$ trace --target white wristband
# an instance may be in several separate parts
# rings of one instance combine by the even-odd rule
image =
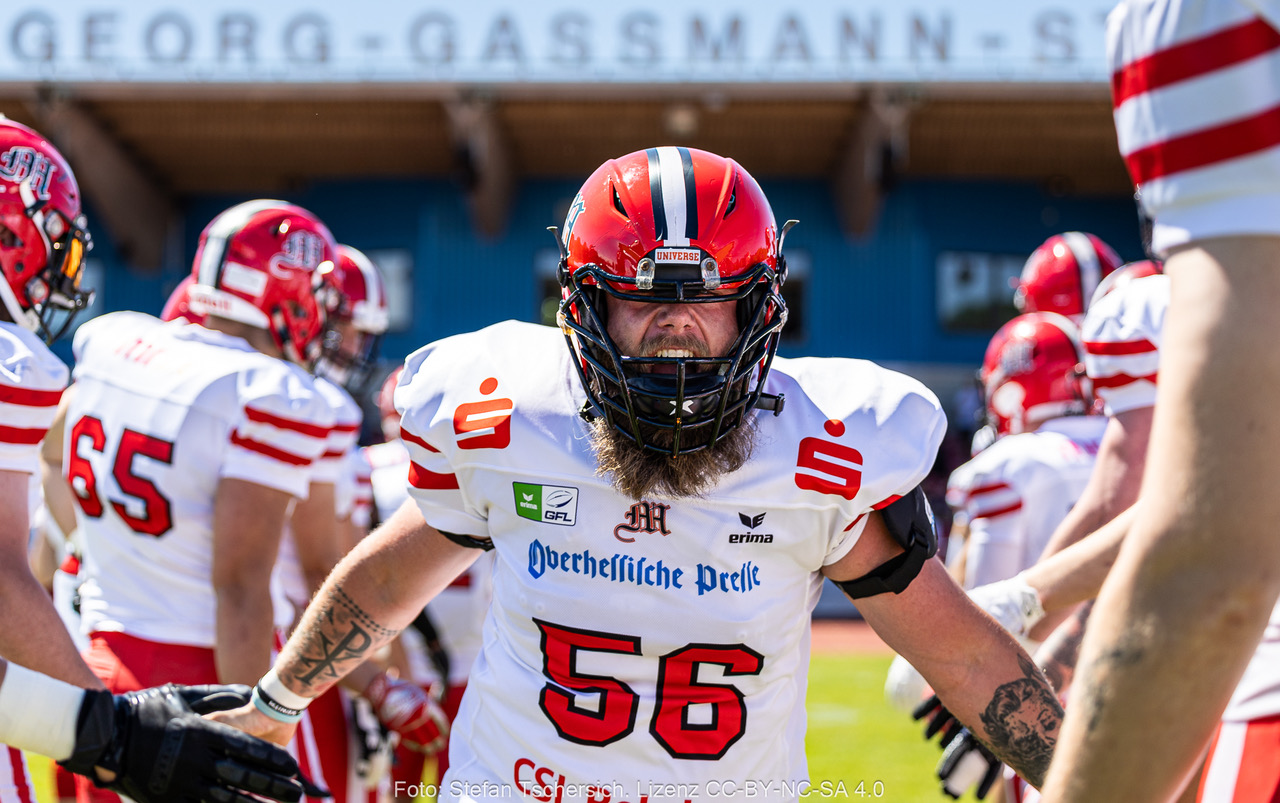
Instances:
[[[259,682],[258,687],[272,699],[291,709],[303,710],[315,699],[297,694],[286,687],[272,668]]]
[[[68,759],[74,750],[78,717],[85,693],[83,689],[9,662],[0,687],[0,743],[27,750],[58,760]]]

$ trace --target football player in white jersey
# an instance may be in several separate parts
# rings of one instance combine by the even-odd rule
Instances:
[[[269,578],[289,506],[307,493],[313,462],[322,456],[334,417],[306,370],[319,357],[325,273],[334,269],[336,243],[323,223],[302,207],[263,199],[237,205],[216,216],[200,235],[189,292],[194,311],[207,317],[203,326],[127,312],[108,314],[81,326],[75,335],[75,392],[67,408],[63,471],[76,495],[78,526],[85,544],[82,619],[92,641],[85,658],[109,689],[119,692],[170,682],[244,682],[270,663],[272,638]],[[82,783],[76,792],[81,801],[113,797]]]
[[[36,751],[63,762],[69,769],[131,793],[137,800],[204,799],[216,786],[229,795],[236,789],[255,789],[280,799],[296,800],[302,790],[289,778],[297,769],[286,755],[211,727],[191,710],[210,710],[208,690],[183,696],[172,690],[154,690],[138,696],[113,698],[81,660],[46,593],[27,568],[29,510],[38,500],[39,444],[53,422],[67,378],[67,368],[46,348],[87,304],[90,295],[78,287],[89,240],[76,179],[59,151],[36,131],[0,116],[0,335],[0,490],[6,511],[0,529],[0,608],[6,616],[0,639],[0,742],[0,802],[30,803],[36,799],[21,749]],[[158,747],[171,748],[175,739],[186,742],[187,749],[166,762],[157,761]],[[219,757],[232,763],[214,766]],[[224,693],[223,704],[235,698]]]
[[[964,587],[969,589],[1013,577],[1036,562],[1057,526],[1078,499],[1089,480],[1106,423],[1105,417],[1091,415],[1094,399],[1084,375],[1084,348],[1077,328],[1067,317],[1054,313],[1024,313],[1005,324],[991,339],[980,373],[989,421],[1001,438],[955,472],[960,477],[949,482],[948,501],[959,508],[967,522]],[[924,694],[924,682],[899,656],[892,665],[886,684],[886,696],[899,708],[914,712]],[[952,777],[943,761],[944,791],[960,795],[962,777]],[[978,783],[978,797],[982,797],[997,777],[995,768],[989,768]],[[944,750],[950,746],[950,738],[943,737]]]
[[[1280,293],[1280,141],[1274,119],[1280,96],[1280,5],[1274,0],[1122,0],[1108,19],[1107,46],[1112,74],[1114,115],[1120,151],[1152,219],[1153,253],[1164,258],[1172,290],[1149,459],[1133,530],[1106,582],[1085,640],[1073,700],[1045,798],[1053,801],[1162,800],[1171,797],[1195,764],[1264,630],[1280,590],[1280,541],[1273,532],[1280,515],[1280,451],[1274,447],[1275,398],[1280,397],[1280,322],[1275,314]],[[1170,710],[1178,712],[1178,727],[1167,727]]]
[[[482,644],[482,628],[492,596],[492,551],[481,556],[433,599],[426,607],[424,615],[401,633],[408,677],[424,689],[443,688],[442,708],[451,723],[456,716],[473,666]],[[380,520],[388,520],[409,498],[405,480],[410,464],[409,452],[399,438],[401,417],[394,405],[394,393],[403,370],[399,367],[386,378],[379,393],[378,402],[385,442],[364,448],[371,473],[373,498]],[[393,789],[399,801],[410,801],[423,776],[426,757],[419,752],[398,750],[392,774]],[[447,749],[436,755],[437,778],[443,777],[449,765]]]
[[[494,600],[484,626],[484,642],[459,713],[440,800],[506,799],[521,793],[543,800],[686,800],[695,795],[795,800],[807,789],[804,700],[810,616],[825,575],[840,584],[883,638],[918,665],[951,706],[1006,760],[1036,780],[1049,756],[1061,711],[1046,681],[1010,636],[970,603],[942,566],[920,482],[931,468],[945,425],[938,402],[919,382],[863,361],[773,358],[785,317],[780,234],[762,189],[736,162],[702,151],[670,147],[640,151],[606,163],[589,178],[570,210],[563,237],[561,331],[512,321],[435,343],[409,357],[397,393],[413,498],[334,570],[276,663],[256,688],[253,705],[220,717],[283,741],[306,703],[402,628],[485,548],[495,549]]]

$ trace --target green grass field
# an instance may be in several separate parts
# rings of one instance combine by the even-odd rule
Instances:
[[[842,782],[848,797],[827,797],[833,802],[881,799],[890,803],[931,803],[948,800],[940,792],[933,771],[940,754],[937,744],[924,742],[920,725],[888,706],[883,697],[883,682],[891,657],[886,655],[817,654],[812,657],[808,702],[809,728],[807,742],[810,776],[816,790],[806,799],[811,803],[825,799],[819,790],[823,781],[829,781],[834,792]],[[41,803],[54,803],[48,760],[31,756],[31,768]]]

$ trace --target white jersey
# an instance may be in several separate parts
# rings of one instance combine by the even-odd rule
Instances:
[[[79,503],[77,519],[84,546],[83,620],[86,631],[120,631],[153,641],[211,647],[215,641],[215,596],[211,580],[213,551],[212,508],[219,481],[236,478],[305,498],[312,464],[322,453],[333,422],[332,412],[317,393],[310,377],[299,368],[255,351],[245,340],[179,321],[164,323],[150,316],[121,311],[82,324],[75,337],[77,391],[68,411],[64,466]]]
[[[49,350],[45,343],[33,333],[13,323],[0,322],[0,469],[29,474],[27,511],[28,523],[43,503],[40,485],[40,444],[53,421],[69,374],[67,366]]]
[[[335,495],[342,480],[347,458],[355,450],[363,414],[358,404],[344,388],[323,377],[314,377],[315,388],[322,400],[331,409],[333,421],[321,455],[312,465],[311,482],[335,485]],[[291,525],[287,521],[270,582],[274,625],[287,633],[297,616],[306,606],[310,599],[310,591],[303,571]],[[335,498],[335,518],[339,515]]]
[[[1006,579],[1036,563],[1052,535],[1087,485],[1107,422],[1105,417],[1090,415],[1049,419],[1033,432],[1005,436],[956,471],[961,479],[949,483],[947,499],[965,512],[969,526],[965,584],[966,589]]]
[[[1086,352],[1085,363],[1087,374],[1097,394],[1103,400],[1107,416],[1154,405],[1158,378],[1159,347],[1162,339],[1163,325],[1169,302],[1169,278],[1163,274],[1131,280],[1105,296],[1090,308],[1081,328]]]
[[[449,657],[449,685],[457,686],[467,682],[472,667],[482,647],[482,628],[492,596],[493,552],[483,555],[429,603],[426,610]],[[363,450],[372,469],[371,483],[374,502],[384,522],[409,498],[407,477],[410,463],[409,453],[399,439],[368,447]],[[402,632],[413,681],[425,686],[441,680],[439,672],[427,659],[424,642],[414,629],[410,628]]]
[[[494,600],[484,627],[484,642],[458,716],[441,800],[503,798],[551,784],[557,801],[682,801],[692,796],[794,801],[807,777],[804,741],[810,617],[822,587],[821,569],[846,555],[861,535],[869,511],[913,490],[931,469],[946,423],[937,400],[921,383],[863,360],[775,359],[765,390],[787,397],[782,415],[758,414],[759,434],[755,456],[703,498],[629,500],[599,476],[579,410],[586,399],[558,329],[508,322],[430,345],[410,357],[395,396],[410,457],[410,492],[429,523],[443,531],[492,539],[495,545]]]

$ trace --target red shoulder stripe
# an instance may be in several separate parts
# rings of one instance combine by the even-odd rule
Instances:
[[[288,418],[272,413],[251,407],[245,407],[245,413],[248,420],[255,423],[264,423],[286,431],[296,432],[310,437],[323,438],[328,436],[330,429],[306,422]]]
[[[290,465],[299,466],[307,466],[311,464],[312,460],[242,436],[238,433],[232,433],[230,440],[232,444],[271,458]]]
[[[63,393],[62,390],[51,391],[41,390],[36,390],[9,385],[0,385],[0,402],[29,407],[52,407],[58,404]]]
[[[48,428],[20,428],[4,426],[0,426],[0,443],[15,445],[31,445],[40,444]]]
[[[1144,380],[1156,384],[1158,373],[1154,373],[1144,376],[1136,377],[1121,373],[1110,377],[1095,378],[1091,381],[1095,389],[1100,388],[1112,388],[1121,387],[1135,382]]]
[[[451,490],[460,488],[455,474],[437,474],[422,467],[415,463],[411,462],[408,474],[408,481],[416,488],[430,490]]]
[[[1149,353],[1158,351],[1158,347],[1145,338],[1136,341],[1114,342],[1086,341],[1084,345],[1088,354],[1101,356],[1122,356]]]
[[[1113,106],[1117,107],[1132,97],[1206,74],[1251,59],[1280,47],[1280,34],[1263,19],[1254,19],[1248,22],[1170,47],[1129,63],[1117,70],[1112,76]]]
[[[401,426],[400,431],[400,436],[402,440],[419,446],[431,452],[438,452],[439,450],[435,448],[421,438],[409,432]]]
[[[992,518],[1014,512],[1021,509],[1022,505],[1022,501],[1020,500],[1015,503],[1002,508],[978,514],[972,517],[973,520]]]

